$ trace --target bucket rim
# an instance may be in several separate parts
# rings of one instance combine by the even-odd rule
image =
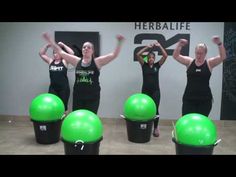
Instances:
[[[32,119],[29,120],[36,123],[48,123],[59,122],[63,120],[61,119],[54,120],[48,121],[40,121]]]
[[[214,144],[207,145],[201,146],[193,145],[185,144],[177,142],[178,141],[174,138],[176,137],[172,137],[172,142],[176,143],[174,144],[183,145],[189,147],[203,148],[207,148],[216,146],[217,145],[220,140],[221,142],[221,139],[217,140],[216,141]]]
[[[82,144],[93,144],[99,142],[101,142],[103,140],[103,136],[101,137],[100,138],[100,139],[94,141],[86,142],[85,142],[81,140],[76,140],[75,142],[71,142],[66,140],[62,137],[61,136],[61,141],[65,143],[74,144],[76,144],[77,141],[80,141],[84,143]]]
[[[58,122],[62,121],[62,119],[58,119],[49,121],[41,121],[35,120],[31,118],[30,120],[33,122],[38,123],[49,123]]]
[[[147,120],[143,121],[139,120],[132,120],[125,118],[126,121],[131,122],[144,123],[148,123],[154,121],[154,119]]]
[[[122,114],[120,114],[120,117],[126,120],[128,120],[134,122],[147,122],[152,121],[156,118],[154,116],[153,118],[146,120],[133,120],[126,117]]]

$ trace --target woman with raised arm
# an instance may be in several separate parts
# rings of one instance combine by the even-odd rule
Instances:
[[[148,45],[140,50],[137,54],[137,57],[140,64],[142,68],[143,82],[142,89],[142,93],[146,94],[151,97],[154,101],[156,105],[156,115],[154,119],[154,127],[153,136],[158,137],[159,137],[160,133],[159,126],[158,128],[159,118],[159,112],[160,96],[159,77],[159,70],[166,60],[168,56],[165,50],[157,40],[155,43]],[[159,47],[162,53],[162,56],[159,61],[155,63],[155,54],[156,53],[152,52],[153,47]],[[145,51],[149,50],[147,57],[147,64],[144,60],[142,56]]]
[[[68,113],[68,102],[70,94],[70,90],[69,83],[67,75],[67,69],[68,65],[66,61],[54,50],[53,51],[53,57],[50,57],[47,53],[48,48],[52,46],[49,44],[48,44],[41,48],[41,49],[39,53],[40,57],[49,65],[50,83],[49,90],[48,92],[56,95],[63,101],[65,109],[65,115],[69,114]],[[72,49],[65,44],[61,42],[59,42],[58,45],[69,54],[73,55],[74,53]]]
[[[101,90],[99,81],[99,77],[101,68],[113,60],[119,55],[124,39],[123,35],[117,35],[117,44],[113,52],[98,57],[94,57],[94,45],[90,42],[85,42],[82,47],[82,59],[74,55],[69,54],[63,51],[60,46],[56,44],[54,40],[52,40],[48,33],[44,33],[43,36],[46,41],[58,52],[60,56],[72,65],[76,67],[75,72],[75,81],[73,91],[73,111],[79,109],[85,109],[93,111],[96,115],[99,107],[100,97],[100,90]]]
[[[196,45],[195,52],[195,57],[193,58],[188,56],[184,56],[180,54],[182,47],[186,45],[189,42],[185,39],[180,39],[173,53],[173,58],[182,64],[186,66],[187,70],[187,83],[183,97],[182,111],[182,115],[190,113],[198,113],[203,115],[208,116],[211,110],[212,106],[212,102],[213,98],[209,84],[210,76],[211,78],[212,69],[218,65],[223,62],[226,57],[226,52],[223,44],[218,36],[213,36],[212,40],[216,45],[218,49],[219,53],[217,56],[207,59],[206,58],[207,51],[207,47],[204,43],[200,43]]]

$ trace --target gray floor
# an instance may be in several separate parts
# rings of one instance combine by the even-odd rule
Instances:
[[[120,118],[115,119],[102,119],[103,124],[104,128],[103,140],[101,142],[99,152],[100,155],[129,155],[133,154],[138,155],[176,155],[175,146],[171,139],[171,130],[172,132],[171,120],[160,120],[160,127],[161,135],[157,138],[152,136],[150,141],[147,143],[137,143],[129,142],[127,137],[127,133],[125,121]],[[35,136],[32,122],[26,117],[0,116],[0,154],[14,154],[45,155],[51,154],[54,155],[64,155],[64,147],[63,142],[59,141],[59,142],[55,144],[47,145],[38,144],[35,140]],[[214,154],[228,154],[226,155],[236,154],[236,121],[215,121],[217,126],[218,134],[218,138],[223,140],[214,148]]]

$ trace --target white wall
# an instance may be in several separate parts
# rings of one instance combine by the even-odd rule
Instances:
[[[133,49],[140,45],[134,44],[134,36],[140,33],[161,33],[168,39],[178,33],[191,33],[190,56],[194,57],[194,49],[197,43],[204,42],[208,47],[208,57],[214,56],[219,53],[217,47],[212,43],[211,38],[214,35],[219,35],[223,40],[223,23],[190,23],[190,30],[169,30],[171,29],[158,30],[134,29],[134,22],[114,23],[96,23],[90,22],[62,23],[50,22],[36,23],[26,23],[18,22],[16,23],[0,23],[0,114],[13,115],[28,115],[28,111],[29,105],[32,99],[39,94],[48,91],[49,79],[48,66],[40,58],[38,54],[39,50],[45,43],[41,36],[43,32],[48,31],[52,34],[56,31],[98,31],[100,34],[100,54],[103,55],[113,50],[116,43],[115,34],[123,34],[126,38],[122,51],[117,59],[103,68],[102,68],[100,77],[101,89],[102,87],[100,105],[98,114],[100,117],[117,118],[123,111],[123,105],[128,96],[134,93],[140,92],[142,83],[142,76],[141,69],[138,63],[133,61]],[[186,84],[186,68],[177,62],[170,55],[160,71],[160,77],[161,99],[160,109],[161,119],[176,119],[180,117],[181,113],[182,97]],[[214,69],[210,83],[215,101],[210,116],[213,119],[220,120],[221,91],[222,86],[222,64]],[[74,80],[74,72],[72,71],[68,73],[70,80],[71,91],[70,104],[71,108],[72,91]],[[146,41],[147,44],[152,41]],[[174,45],[168,48],[174,48]]]

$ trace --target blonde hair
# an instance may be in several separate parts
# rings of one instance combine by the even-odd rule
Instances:
[[[200,48],[202,48],[206,51],[204,52],[207,53],[207,47],[205,43],[201,43],[197,44],[197,45],[195,49],[196,50]]]

